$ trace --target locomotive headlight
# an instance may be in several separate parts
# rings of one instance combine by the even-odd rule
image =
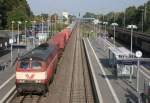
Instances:
[[[36,83],[44,83],[44,80],[35,80]]]
[[[38,83],[41,83],[41,80],[37,80],[34,82]]]
[[[26,81],[22,79],[19,80],[20,83],[24,83]]]

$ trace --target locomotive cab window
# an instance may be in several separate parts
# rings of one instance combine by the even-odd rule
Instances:
[[[42,64],[39,62],[32,62],[32,69],[37,70],[37,69],[41,69]]]
[[[29,62],[22,62],[21,61],[20,66],[21,69],[25,69],[29,68]]]

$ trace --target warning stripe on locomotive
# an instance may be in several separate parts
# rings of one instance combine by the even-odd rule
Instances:
[[[31,80],[44,79],[42,80],[47,79],[47,73],[45,72],[33,72],[35,73],[31,72],[33,73],[29,72],[16,72],[16,79],[24,79]]]

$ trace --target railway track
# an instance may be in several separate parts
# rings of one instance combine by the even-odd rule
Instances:
[[[54,79],[52,83],[50,84],[49,89],[49,93],[47,93],[47,97],[43,97],[42,95],[34,95],[31,97],[30,95],[26,95],[17,97],[18,96],[14,97],[14,98],[11,103],[76,103],[94,103],[94,99],[92,91],[91,83],[86,60],[83,47],[81,36],[82,38],[82,35],[79,29],[80,29],[80,25],[78,22],[77,28],[75,28],[68,43],[62,56],[59,62],[57,67],[57,71],[54,77]]]
[[[70,98],[69,103],[91,103],[95,102],[93,100],[93,96],[90,94],[92,94],[91,90],[92,91],[90,86],[91,84],[87,81],[91,81],[90,80],[88,72],[88,69],[85,58],[86,58],[84,52],[82,41],[82,35],[79,29],[77,31],[77,36],[75,49],[74,60],[72,75],[71,90],[70,94]],[[79,23],[79,27],[80,29],[80,25]]]
[[[31,95],[33,96],[27,95],[23,95],[18,97],[14,100],[14,103],[40,103],[40,100],[42,96],[40,95]]]

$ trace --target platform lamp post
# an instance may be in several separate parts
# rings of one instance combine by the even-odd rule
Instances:
[[[32,23],[32,36],[35,31],[35,27],[36,21],[35,20],[31,21]],[[35,33],[34,36],[35,38]]]
[[[50,15],[48,15],[47,26],[48,26],[47,29],[48,35],[47,36],[49,39],[51,35],[50,32],[51,28],[50,30],[51,25],[50,27],[51,19]]]
[[[55,18],[55,22],[54,27],[55,25],[54,33],[58,32],[57,31],[57,17],[55,15],[54,20]],[[80,17],[80,14],[79,15]]]
[[[50,16],[50,32],[51,38],[53,36],[52,29],[52,24],[53,26],[52,21],[52,16]]]
[[[132,54],[133,47],[132,45],[133,37],[133,30],[138,28],[137,27],[136,25],[128,25],[127,28],[130,29],[131,29],[131,44],[130,49]]]
[[[118,24],[116,23],[112,23],[111,26],[113,26],[114,32],[114,38],[113,43],[114,41],[114,47],[116,47],[115,43],[116,44],[115,42],[115,38],[116,26],[118,26]]]
[[[26,26],[28,21],[25,21],[25,43],[27,47],[27,27]]]
[[[20,30],[19,28],[22,23],[21,21],[16,22],[18,23],[18,30],[17,43],[19,46],[20,42],[20,38],[19,36],[20,32],[19,34]],[[18,47],[18,49],[18,55],[19,57],[19,53],[20,51]]]
[[[17,40],[17,44],[20,44],[19,41],[20,38],[19,37],[20,27],[19,29],[21,23],[22,25],[22,22],[20,21],[16,22],[18,23],[18,33]]]
[[[93,30],[94,34],[93,32],[93,36],[94,38],[96,33],[95,30],[95,24],[93,20]]]
[[[108,24],[108,22],[103,22],[103,23],[105,26],[105,35],[106,33],[106,27]]]
[[[48,17],[47,24],[47,28],[48,36],[50,36],[49,33],[50,22],[49,24],[50,21]]]
[[[100,26],[99,30],[100,28],[100,33],[102,33],[102,28],[103,22],[101,20],[99,23]]]
[[[44,26],[43,22],[44,24],[43,15],[42,17],[42,21],[41,19],[42,25],[42,36],[44,32],[43,24]]]
[[[105,29],[104,38],[105,44],[106,42],[106,34],[107,30],[106,32],[106,27],[108,23],[109,22],[103,22],[103,25],[105,25]],[[105,46],[104,45],[104,47],[105,47]]]
[[[136,51],[136,57],[138,58],[137,65],[137,92],[139,92],[139,75],[140,63],[139,58],[143,57],[142,56],[142,52],[140,51]]]
[[[35,36],[36,38],[35,31],[35,25],[36,21],[34,20],[30,22],[32,22],[32,37],[34,35],[34,37],[32,43],[33,47],[35,47]],[[33,34],[33,33],[34,33],[35,34]]]
[[[130,29],[131,29],[131,41],[130,50],[132,55],[133,47],[133,42],[132,44],[133,40],[133,30],[138,28],[137,27],[136,25],[128,25],[127,28]],[[131,74],[130,72],[130,81],[132,81],[132,76],[133,70],[133,65],[131,70],[132,72]]]
[[[137,92],[139,95],[138,99],[139,103],[140,103],[140,98],[139,85],[139,72],[140,66],[140,62],[139,58],[143,57],[142,56],[142,52],[140,51],[136,51],[136,57],[138,58],[137,65],[137,85],[136,83],[137,87],[136,88]]]
[[[45,42],[46,40],[45,41],[46,37],[45,39],[44,28],[44,22],[45,22],[43,18],[43,15],[42,18],[42,22],[41,20],[42,24],[42,40],[43,38],[42,42]]]
[[[11,40],[10,44],[11,42],[11,64],[12,66],[12,62],[13,54],[12,56],[13,46],[13,39],[14,31],[13,33],[14,23],[16,22],[12,21],[11,23],[12,27],[12,31]]]

